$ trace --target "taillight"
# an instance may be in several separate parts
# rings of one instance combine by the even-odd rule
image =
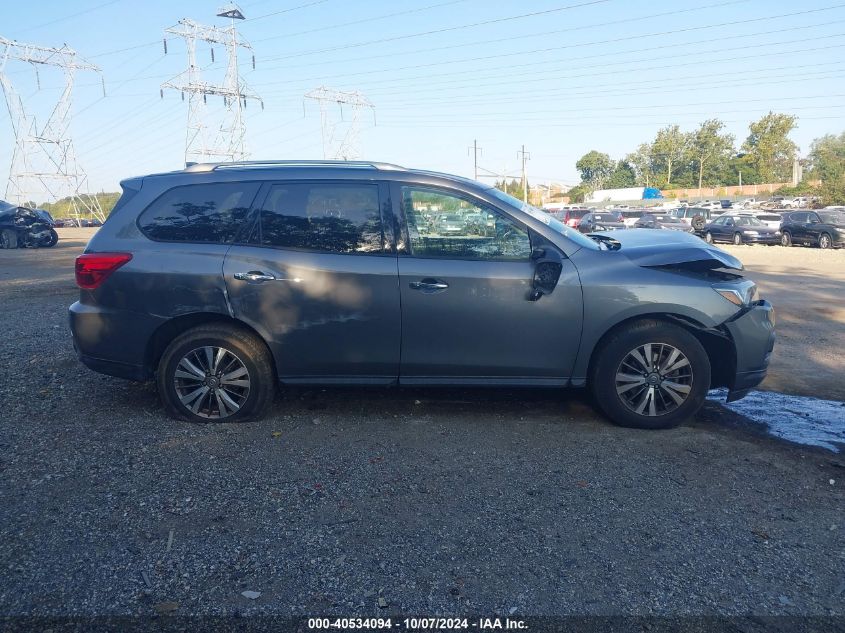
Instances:
[[[76,283],[80,288],[91,290],[98,288],[113,272],[132,259],[132,255],[128,253],[91,253],[77,256],[75,270]]]

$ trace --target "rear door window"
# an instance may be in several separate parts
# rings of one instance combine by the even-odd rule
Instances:
[[[173,188],[163,194],[140,215],[138,223],[143,233],[152,240],[174,242],[231,243],[245,222],[253,200],[260,187],[260,183],[215,183],[183,186]]]
[[[341,183],[322,183],[289,183],[272,185],[260,209],[258,221],[251,235],[250,242],[262,246],[344,254],[369,254],[381,252],[384,241],[379,202],[379,187],[375,184]]]

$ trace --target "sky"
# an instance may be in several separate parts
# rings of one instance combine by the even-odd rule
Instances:
[[[246,108],[247,143],[252,159],[322,159],[320,108],[303,94],[320,86],[362,93],[376,108],[361,115],[361,158],[473,176],[472,144],[477,140],[480,174],[520,174],[520,148],[527,151],[529,181],[578,183],[577,159],[593,148],[620,159],[671,123],[690,131],[706,118],[721,118],[740,143],[748,136],[748,124],[772,109],[800,117],[792,137],[804,155],[815,137],[845,131],[845,3],[834,0],[502,0],[246,0],[239,4],[247,19],[238,23],[240,36],[253,46],[256,67],[247,51],[238,58],[242,81],[265,102],[263,110],[253,101]],[[230,22],[215,16],[222,3],[199,0],[41,0],[4,6],[0,36],[22,42],[71,47],[101,70],[106,96],[99,73],[81,70],[76,76],[70,128],[80,165],[87,173],[92,191],[116,191],[122,178],[184,167],[187,107],[176,90],[160,94],[160,85],[182,72],[188,65],[184,41],[170,35],[164,53],[165,30],[184,18],[222,27]],[[30,65],[9,61],[4,71],[39,123],[45,120],[64,86],[58,71],[42,67],[37,76]],[[206,82],[221,82],[225,69],[225,48],[215,45],[215,62],[207,45],[200,44],[196,56]],[[8,110],[0,110],[0,183],[5,184],[14,137]],[[211,97],[209,115],[219,114],[223,104]],[[328,115],[339,118],[340,108],[330,105]]]

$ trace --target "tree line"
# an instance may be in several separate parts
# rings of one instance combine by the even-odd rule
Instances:
[[[798,158],[798,146],[788,137],[797,125],[797,116],[770,112],[749,125],[749,135],[737,149],[735,137],[725,131],[725,124],[718,119],[708,119],[692,131],[684,131],[677,125],[667,126],[659,130],[651,142],[644,143],[620,160],[614,160],[608,154],[593,150],[581,157],[575,164],[581,175],[581,183],[568,192],[571,201],[579,202],[593,190],[642,186],[663,189],[694,188],[786,182],[792,179],[794,161]],[[828,135],[813,141],[807,158],[801,161],[804,171],[805,181],[795,189],[795,193],[814,193],[821,196],[826,204],[842,204],[845,200],[845,133],[838,136]],[[816,191],[808,182],[822,180]]]

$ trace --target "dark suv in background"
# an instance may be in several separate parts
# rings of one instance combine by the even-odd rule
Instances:
[[[803,210],[784,213],[781,228],[781,243],[785,246],[790,246],[794,244],[815,245],[823,249],[836,248],[845,246],[845,210],[829,210],[823,209],[818,211]]]
[[[755,284],[742,276],[740,261],[690,235],[673,231],[617,231],[588,238],[545,213],[491,187],[464,178],[376,163],[323,162],[196,164],[181,171],[124,180],[118,205],[75,263],[80,299],[70,307],[70,325],[81,362],[102,373],[139,380],[155,377],[164,406],[174,416],[195,421],[256,419],[268,409],[276,384],[365,384],[590,387],[600,408],[616,423],[649,428],[673,426],[698,411],[710,387],[727,386],[730,400],[740,398],[764,378],[774,340],[772,305],[757,298]],[[453,231],[434,217],[485,218],[480,230]]]

